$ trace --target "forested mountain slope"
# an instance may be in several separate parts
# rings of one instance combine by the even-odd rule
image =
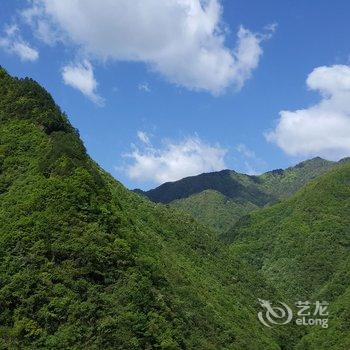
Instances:
[[[224,170],[219,172],[207,173],[196,176],[188,177],[178,181],[166,183],[148,192],[137,191],[155,202],[168,203],[189,213],[200,222],[220,232],[225,232],[242,216],[256,209],[276,203],[280,200],[288,197],[312,179],[326,172],[338,163],[316,157],[284,170],[279,169],[268,172],[258,176],[252,176],[241,174],[231,170]]]
[[[70,124],[47,92],[31,79],[14,79],[0,68],[0,349],[109,349],[142,350],[146,349],[241,350],[345,350],[349,349],[350,279],[349,237],[350,219],[350,166],[346,161],[310,183],[291,197],[271,207],[248,214],[222,237],[175,208],[154,203],[128,190],[101,169],[89,158],[76,130]],[[330,301],[330,329],[297,327],[292,323],[284,326],[267,328],[258,321],[257,314],[260,309],[258,298],[274,301],[294,302],[296,298],[309,298]],[[257,203],[282,194],[277,187],[272,195],[252,185],[256,178],[246,179],[244,175],[234,192]],[[250,189],[244,192],[241,185]]]
[[[350,163],[345,163],[335,167],[326,174],[313,181],[303,188],[295,195],[281,203],[265,209],[254,212],[242,218],[235,226],[222,237],[231,245],[231,251],[235,257],[255,266],[278,289],[285,293],[286,300],[292,302],[298,300],[324,300],[330,303],[330,328],[326,330],[313,328],[309,335],[303,338],[296,349],[350,349],[350,325],[349,321],[350,307]]]
[[[223,243],[217,240],[214,234],[190,217],[144,199],[126,189],[97,166],[88,156],[77,132],[70,124],[47,92],[31,79],[14,79],[0,68],[0,348],[5,349],[262,349],[279,349],[289,343],[283,330],[267,330],[257,320],[257,295],[272,298],[278,293],[252,268],[231,256]]]

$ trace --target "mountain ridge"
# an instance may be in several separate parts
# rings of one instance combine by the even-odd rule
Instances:
[[[180,197],[176,197],[175,195],[167,194],[169,196],[163,198],[157,195],[157,192],[164,189],[164,191],[168,190],[172,186],[176,185],[182,182],[192,180],[203,177],[207,177],[209,178],[216,175],[228,175],[235,174],[248,177],[252,179],[256,179],[258,182],[261,177],[265,177],[269,175],[283,175],[287,171],[305,166],[305,164],[316,163],[314,162],[326,163],[335,165],[338,163],[346,162],[350,161],[350,157],[344,157],[337,161],[328,160],[318,156],[308,159],[302,161],[292,166],[285,168],[286,169],[278,168],[267,171],[259,175],[251,175],[243,173],[240,173],[232,169],[225,169],[218,171],[205,172],[200,174],[186,177],[179,180],[171,181],[166,182],[156,187],[149,190],[143,190],[139,188],[136,188],[131,191],[144,195],[153,201],[166,204],[174,200],[175,200],[187,197],[192,194],[195,194],[199,192],[191,193],[180,194],[179,193]],[[212,188],[204,188],[207,189],[214,189]]]
[[[253,264],[278,289],[284,291],[285,301],[291,303],[301,300],[315,301],[319,300],[329,302],[329,328],[327,332],[319,329],[311,329],[300,341],[295,349],[310,350],[329,349],[333,350],[348,349],[350,344],[350,325],[347,321],[350,310],[350,201],[350,162],[342,162],[328,172],[310,182],[289,198],[275,205],[251,213],[243,217],[227,232],[220,237],[231,246],[231,252],[239,259]]]
[[[211,350],[216,349],[239,350],[347,350],[350,344],[349,331],[350,284],[349,231],[350,165],[347,160],[308,183],[291,196],[272,206],[254,211],[240,218],[235,226],[221,236],[176,207],[152,202],[130,191],[102,169],[89,157],[78,133],[47,92],[33,80],[12,78],[0,67],[0,349],[102,349],[138,350],[151,349],[176,350]],[[293,323],[279,327],[267,328],[259,322],[257,315],[261,310],[258,299],[293,302],[296,297],[315,298],[332,302],[329,329],[296,327]],[[288,191],[293,191],[306,179],[298,172],[297,181],[288,182],[292,172],[285,177]],[[241,193],[242,187],[252,185],[244,176],[236,192],[249,197],[254,192]],[[218,201],[222,199],[221,193],[217,192]]]
[[[256,320],[255,290],[262,290],[271,297],[277,292],[247,265],[243,265],[232,257],[224,244],[218,240],[212,231],[196,222],[191,216],[180,214],[176,209],[153,203],[133,193],[100,168],[89,157],[76,129],[72,126],[48,93],[32,79],[15,79],[0,67],[0,343],[0,349],[119,349],[124,350],[159,349],[261,349],[278,350],[283,332],[265,330]]]
[[[206,173],[163,184],[156,188],[148,191],[134,190],[139,194],[147,197],[153,201],[168,204],[191,214],[198,220],[213,229],[223,233],[228,229],[241,217],[252,211],[278,202],[291,195],[312,179],[326,172],[341,162],[348,162],[346,158],[336,162],[326,160],[319,157],[315,157],[309,160],[303,161],[294,166],[284,169],[277,169],[266,172],[258,176],[243,174],[228,169],[217,172]]]

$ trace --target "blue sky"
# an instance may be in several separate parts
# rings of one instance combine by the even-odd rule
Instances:
[[[48,90],[78,129],[90,155],[104,168],[128,187],[151,188],[162,182],[207,171],[229,168],[242,172],[255,173],[286,167],[304,159],[319,155],[329,159],[338,159],[350,155],[350,61],[350,2],[345,0],[310,0],[306,1],[272,0],[206,0],[165,0],[166,7],[158,6],[155,0],[135,1],[134,6],[124,0],[82,1],[54,0],[22,1],[2,0],[0,16],[0,63],[11,75],[33,77]]]

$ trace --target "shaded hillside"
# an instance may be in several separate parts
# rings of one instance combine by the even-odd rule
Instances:
[[[126,189],[97,166],[88,156],[76,130],[72,127],[47,92],[31,79],[16,80],[0,68],[0,345],[2,349],[235,349],[284,349],[291,348],[283,330],[266,330],[257,320],[257,295],[273,299],[277,292],[252,268],[229,255],[226,247],[216,239],[214,234],[199,224],[190,217],[143,199]]]
[[[349,272],[350,256],[350,164],[347,162],[334,168],[326,174],[310,183],[289,199],[272,207],[254,212],[244,217],[228,232],[223,237],[231,246],[231,252],[235,257],[255,266],[278,289],[284,291],[286,298],[292,302],[298,300],[327,300],[330,304],[330,327],[327,331],[314,328],[310,329],[311,333],[302,339],[296,349],[349,349],[350,341],[350,325],[349,321],[350,301],[350,276]]]
[[[237,200],[248,202],[248,201],[260,206],[264,205],[274,199],[259,187],[259,181],[258,177],[240,174],[230,170],[221,170],[223,171],[209,173],[205,173],[195,176],[187,177],[178,181],[165,183],[152,190],[145,192],[145,195],[154,202],[169,203],[175,200],[182,199],[201,192],[205,190],[214,190],[229,198],[233,198]]]
[[[200,222],[220,232],[225,232],[235,223],[237,219],[254,210],[277,202],[291,195],[312,179],[328,171],[338,163],[329,161],[317,157],[284,170],[280,169],[271,171],[258,176],[251,176],[234,172],[230,170],[224,170],[219,172],[207,173],[196,176],[188,177],[178,181],[164,184],[152,190],[145,192],[137,190],[137,192],[146,196],[154,202],[168,203],[191,214]]]

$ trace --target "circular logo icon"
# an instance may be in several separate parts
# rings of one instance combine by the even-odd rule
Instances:
[[[271,325],[283,325],[288,323],[292,320],[293,314],[291,308],[286,304],[282,302],[278,302],[279,306],[272,306],[270,301],[261,299],[258,299],[260,304],[265,310],[258,313],[258,318],[261,323],[267,327],[271,328]]]

